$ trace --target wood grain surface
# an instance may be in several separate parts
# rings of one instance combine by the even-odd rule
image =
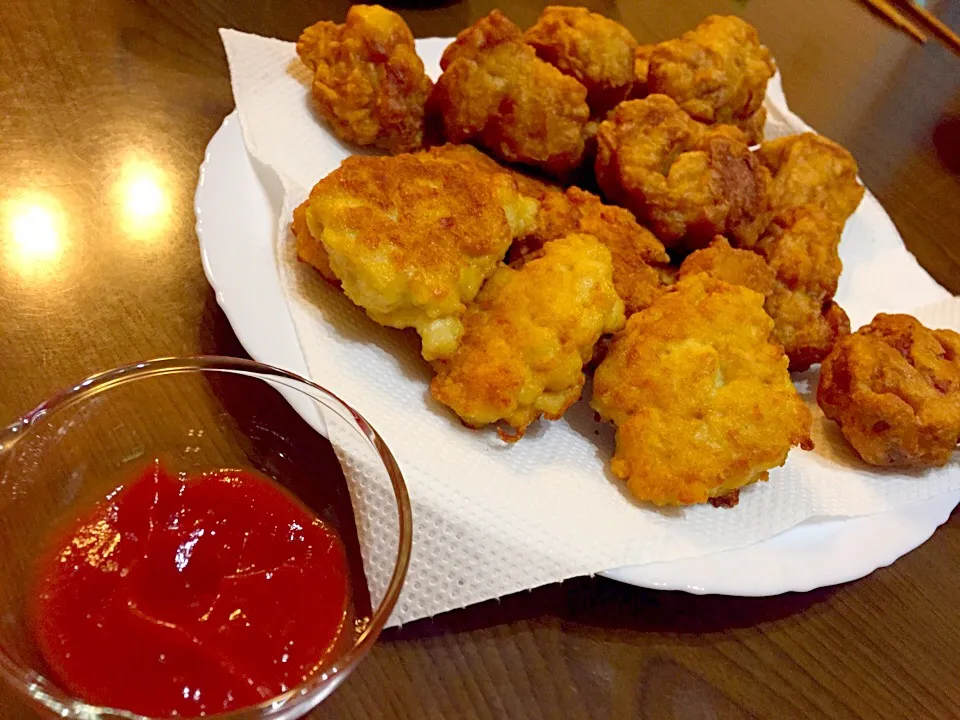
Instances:
[[[0,6],[0,422],[7,423],[65,384],[102,369],[153,356],[203,353],[244,355],[202,273],[191,201],[204,148],[233,103],[217,27],[225,26],[291,40],[316,19],[343,19],[348,3],[312,0],[5,0]],[[960,520],[956,515],[927,543],[895,564],[851,585],[768,599],[701,597],[635,589],[601,579],[580,579],[491,602],[388,632],[356,672],[314,716],[329,718],[913,718],[960,717]],[[737,13],[756,25],[780,65],[791,106],[818,130],[846,145],[859,160],[863,179],[883,203],[924,268],[955,294],[960,286],[960,60],[935,43],[920,46],[848,0],[597,0],[586,5],[626,24],[642,43],[676,36],[710,13]],[[417,36],[451,35],[497,5],[487,0],[428,5],[410,2],[400,9]],[[520,25],[531,24],[545,3],[517,0],[501,6]],[[34,717],[10,690],[0,688],[0,720]],[[952,0],[933,7],[952,28],[960,27],[960,4]]]

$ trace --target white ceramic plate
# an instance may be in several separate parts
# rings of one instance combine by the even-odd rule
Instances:
[[[229,115],[210,142],[201,169],[195,201],[198,234],[205,273],[239,340],[254,359],[307,376],[308,372],[280,284],[274,239],[281,189],[263,187],[244,146],[236,113]],[[948,517],[960,499],[958,492],[884,513],[851,519],[825,519],[808,521],[766,541],[745,548],[671,562],[615,569],[606,572],[607,577],[643,587],[683,590],[691,593],[760,596],[807,590],[853,580],[889,564],[925,541]]]

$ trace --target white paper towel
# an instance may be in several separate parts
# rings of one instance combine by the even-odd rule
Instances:
[[[416,335],[379,327],[310,269],[296,262],[289,226],[290,211],[306,196],[309,188],[354,150],[336,141],[313,113],[309,96],[309,72],[297,61],[293,43],[223,30],[235,97],[248,152],[280,177],[287,192],[278,225],[278,267],[311,376],[356,408],[378,429],[394,453],[406,478],[414,511],[414,554],[407,582],[391,623],[403,622],[543,584],[623,566],[701,555],[759,542],[814,516],[849,516],[876,513],[960,488],[960,457],[944,468],[917,475],[869,471],[815,406],[816,371],[794,378],[813,407],[815,452],[793,451],[785,467],[771,472],[770,481],[746,488],[736,509],[724,510],[705,506],[659,511],[634,503],[606,467],[613,450],[612,428],[596,423],[586,402],[577,403],[559,423],[538,422],[517,445],[507,446],[493,432],[470,432],[429,396],[430,371],[419,355]],[[869,321],[877,311],[913,310],[924,323],[960,330],[960,303],[930,279],[907,251],[886,214],[870,194],[847,225],[840,252],[845,266],[837,298],[856,326]],[[385,501],[382,473],[348,472],[370,583],[379,587],[390,568],[373,568],[392,532],[378,532],[377,507]],[[768,92],[769,134],[780,135],[807,129],[787,108],[778,80]],[[417,40],[418,51],[434,78],[446,39]]]

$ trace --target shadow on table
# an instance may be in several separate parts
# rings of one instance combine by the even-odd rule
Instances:
[[[385,640],[405,640],[474,631],[522,622],[538,625],[559,625],[565,628],[602,634],[609,632],[621,639],[631,632],[683,636],[697,636],[753,627],[815,610],[835,593],[836,588],[825,588],[803,593],[789,593],[769,598],[748,598],[711,595],[698,596],[676,591],[660,591],[634,587],[600,577],[573,579],[561,584],[547,586],[412,623],[384,635]]]

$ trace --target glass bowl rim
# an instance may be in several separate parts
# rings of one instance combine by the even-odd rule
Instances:
[[[351,672],[374,644],[396,604],[406,576],[412,548],[412,510],[405,481],[393,455],[379,434],[362,415],[332,392],[312,381],[288,370],[251,360],[226,356],[200,355],[161,357],[122,366],[95,374],[56,393],[0,430],[0,459],[15,445],[35,423],[111,388],[139,380],[167,375],[210,372],[234,374],[270,380],[287,380],[302,385],[332,401],[342,409],[375,450],[390,479],[398,507],[398,547],[393,571],[381,601],[371,613],[369,621],[347,651],[319,667],[310,678],[287,691],[255,705],[203,716],[207,720],[244,720],[250,717],[271,717],[313,697],[332,682],[335,686]],[[0,674],[18,691],[65,717],[86,718],[111,717],[129,720],[155,720],[128,710],[89,704],[63,691],[43,674],[13,659],[0,644]]]

